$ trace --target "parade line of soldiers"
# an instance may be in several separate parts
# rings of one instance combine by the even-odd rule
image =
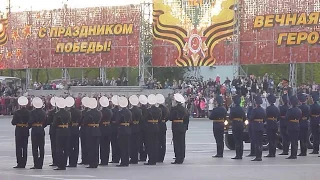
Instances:
[[[166,122],[171,120],[172,124],[173,141],[175,160],[172,164],[183,164],[185,157],[185,136],[189,123],[189,116],[186,109],[182,104],[185,103],[185,98],[180,94],[175,94],[176,105],[169,110],[164,104],[166,100],[162,94],[151,94],[148,96],[142,95],[138,96],[134,95],[128,98],[116,95],[109,99],[103,95],[100,99],[85,97],[82,100],[83,110],[81,111],[74,107],[75,101],[73,97],[55,97],[51,98],[50,102],[54,108],[47,115],[43,109],[43,102],[40,98],[36,97],[30,100],[34,110],[30,111],[27,108],[29,101],[26,97],[22,96],[18,98],[19,109],[13,114],[12,125],[16,126],[15,133],[17,166],[13,168],[25,168],[27,161],[27,152],[29,133],[31,127],[31,131],[32,153],[34,166],[30,169],[42,169],[44,160],[45,133],[44,128],[49,125],[50,127],[49,132],[51,144],[52,160],[51,166],[57,167],[53,170],[66,170],[66,167],[77,167],[77,165],[88,165],[87,168],[97,168],[99,165],[104,166],[110,163],[118,163],[117,167],[126,167],[130,164],[138,164],[139,161],[146,162],[144,165],[155,165],[164,161],[166,150]],[[79,144],[81,144],[81,163],[78,164],[79,148]],[[111,162],[109,163],[110,145],[112,150]]]

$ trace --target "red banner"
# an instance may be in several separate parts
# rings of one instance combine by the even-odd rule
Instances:
[[[127,67],[138,66],[139,58],[140,9],[140,5],[132,5],[128,6],[101,7],[93,8],[74,9],[66,8],[48,11],[34,12],[23,12],[11,13],[9,17],[1,21],[0,30],[0,38],[1,58],[0,65],[2,69],[46,68],[80,68],[109,67]]]

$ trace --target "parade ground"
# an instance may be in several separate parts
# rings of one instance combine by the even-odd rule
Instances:
[[[44,179],[53,180],[144,180],[180,179],[183,180],[187,179],[194,180],[276,180],[318,180],[320,176],[320,158],[314,155],[310,155],[306,157],[300,157],[296,160],[285,160],[286,156],[278,156],[272,159],[263,158],[263,162],[251,162],[249,157],[244,157],[243,160],[232,160],[236,152],[226,149],[225,151],[224,158],[218,159],[211,158],[216,152],[215,141],[212,134],[212,122],[205,119],[198,120],[192,119],[190,122],[189,130],[186,137],[187,146],[185,163],[182,165],[171,165],[174,155],[171,141],[172,133],[168,122],[167,145],[167,152],[165,162],[154,166],[146,166],[141,163],[127,167],[117,167],[113,164],[95,169],[88,169],[83,166],[79,166],[76,168],[69,168],[65,171],[55,171],[48,165],[51,163],[50,144],[48,130],[46,136],[45,159],[44,165],[42,170],[29,170],[33,165],[31,150],[31,143],[29,137],[29,146],[27,168],[20,170],[11,168],[16,165],[14,135],[14,128],[11,124],[11,117],[0,117],[0,180],[40,180]],[[249,154],[249,145],[246,143],[244,155]],[[264,151],[264,156],[268,153]],[[281,153],[279,149],[277,153]]]

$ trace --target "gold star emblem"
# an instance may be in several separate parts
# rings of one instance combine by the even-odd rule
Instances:
[[[12,33],[12,37],[14,40],[15,42],[19,37],[19,35],[18,30],[13,30]]]
[[[16,53],[16,57],[19,59],[22,55],[22,53],[21,49],[17,49],[15,55]]]
[[[29,36],[31,36],[31,27],[33,26],[29,25],[26,25],[23,30],[24,37],[27,38]]]

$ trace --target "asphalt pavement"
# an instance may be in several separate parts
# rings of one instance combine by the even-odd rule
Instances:
[[[245,157],[241,160],[232,160],[235,154],[235,152],[225,148],[224,158],[216,159],[211,157],[216,153],[215,141],[212,134],[212,122],[205,119],[195,120],[191,120],[188,132],[186,138],[186,159],[184,164],[180,165],[175,165],[169,164],[174,160],[173,147],[171,143],[172,134],[170,127],[170,123],[168,123],[167,140],[167,152],[165,162],[154,166],[145,166],[141,163],[127,167],[116,167],[112,165],[95,169],[88,169],[83,166],[79,166],[76,168],[69,168],[65,171],[54,171],[53,168],[48,166],[51,162],[50,145],[49,137],[47,128],[44,166],[42,170],[30,170],[33,164],[30,137],[29,140],[29,146],[27,168],[20,170],[11,168],[16,165],[14,137],[14,128],[10,122],[12,117],[0,117],[0,180],[41,180],[45,179],[58,180],[160,180],[164,179],[169,180],[174,179],[189,180],[213,180],[279,180],[318,180],[320,176],[320,159],[315,155],[309,155],[306,157],[300,157],[296,160],[285,160],[286,156],[278,156],[272,159],[264,158],[262,162],[250,162],[251,158]],[[246,143],[244,155],[249,154],[249,144]],[[268,153],[264,151],[264,156]]]

